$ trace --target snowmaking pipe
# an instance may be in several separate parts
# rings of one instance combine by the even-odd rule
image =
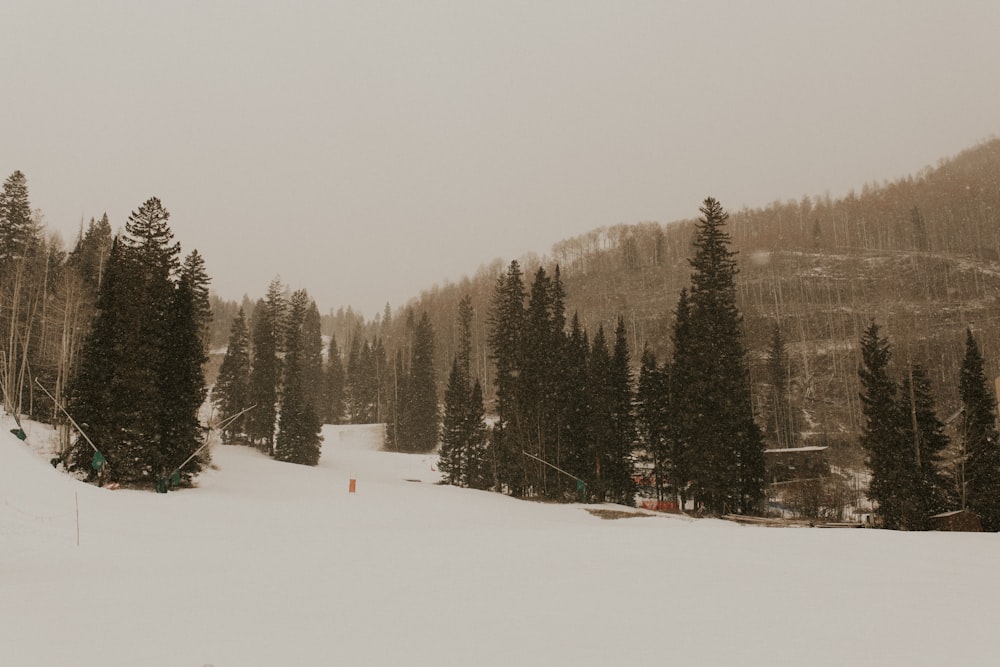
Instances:
[[[206,436],[205,442],[191,455],[171,472],[171,476],[175,473],[179,472],[183,467],[197,456],[210,442],[208,435]],[[220,429],[224,428],[233,422],[239,417],[256,407],[256,404],[255,404],[224,420],[214,428]],[[209,435],[213,428],[214,427],[209,427]]]
[[[522,449],[523,454],[546,465],[584,485],[586,484],[583,480],[560,468]]]
[[[74,427],[92,448],[98,454],[106,461],[106,457],[98,449],[87,435],[58,400],[46,389],[36,377],[35,382],[40,388],[55,404],[63,413]]]

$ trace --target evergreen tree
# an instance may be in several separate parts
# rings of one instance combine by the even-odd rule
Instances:
[[[31,388],[29,375],[37,373],[38,369],[28,370],[35,356],[28,341],[32,341],[32,328],[37,319],[36,310],[45,304],[45,295],[37,277],[47,270],[47,258],[30,207],[26,179],[20,171],[16,171],[4,181],[0,196],[0,342],[0,383],[3,387],[3,406],[9,413],[19,414],[30,399]]]
[[[16,170],[4,181],[0,195],[0,269],[5,268],[11,262],[25,257],[33,243],[37,240],[37,229],[31,209],[26,178],[22,172]]]
[[[701,417],[697,401],[697,393],[691,389],[697,375],[695,369],[694,334],[691,324],[691,308],[687,290],[682,289],[678,299],[672,333],[673,361],[668,381],[666,460],[670,484],[677,495],[679,508],[684,509],[691,494],[692,471],[694,467],[693,443],[696,442],[695,435]]]
[[[227,349],[212,394],[213,403],[218,411],[220,421],[225,421],[252,405],[250,401],[250,375],[251,363],[249,334],[243,307],[239,311],[232,325]],[[231,444],[236,442],[246,434],[248,415],[242,415],[231,422],[222,432],[223,442]]]
[[[609,496],[614,502],[634,507],[636,490],[633,476],[634,467],[633,446],[635,439],[635,422],[632,409],[633,395],[629,353],[624,319],[619,317],[616,329],[615,340],[611,361],[609,381],[609,397],[611,401],[611,421],[614,433],[609,452],[607,473]]]
[[[588,360],[588,375],[587,379],[588,399],[587,466],[584,477],[591,496],[601,502],[609,499],[614,472],[611,460],[616,438],[613,410],[614,401],[612,383],[612,362],[603,327],[599,327],[592,343]]]
[[[708,511],[718,513],[733,511],[748,513],[758,509],[764,495],[764,460],[762,435],[753,418],[750,391],[749,371],[742,339],[742,319],[737,308],[735,279],[737,272],[734,251],[729,250],[730,236],[724,228],[728,215],[714,198],[707,198],[700,210],[703,215],[696,225],[695,256],[690,261],[692,269],[690,298],[691,358],[685,371],[690,373],[690,383],[680,389],[686,394],[685,402],[695,408],[692,427],[686,433],[690,466],[698,502]]]
[[[381,338],[376,337],[371,350],[372,388],[374,407],[372,414],[372,423],[382,423],[386,421],[386,414],[388,409],[390,386],[389,378],[390,374],[385,347]]]
[[[275,458],[281,461],[314,466],[319,462],[322,441],[320,424],[311,399],[306,394],[306,370],[304,361],[305,341],[304,330],[310,301],[304,290],[298,290],[292,295],[291,306],[286,323],[286,335],[283,383],[279,419],[279,427],[274,452]]]
[[[249,413],[248,436],[261,451],[271,454],[273,449],[277,409],[282,373],[281,359],[287,306],[280,280],[276,277],[269,286],[265,300],[258,302],[252,317],[252,366],[250,378],[250,400],[256,407]]]
[[[562,374],[564,395],[563,406],[565,417],[562,426],[561,440],[566,443],[565,469],[578,479],[588,481],[592,480],[589,451],[589,423],[591,408],[588,379],[589,375],[590,344],[586,333],[580,325],[578,314],[574,313],[571,321],[570,330],[566,343],[563,361],[564,370]],[[582,497],[579,488],[571,488],[571,497],[584,500],[592,489],[584,488]]]
[[[985,530],[1000,531],[1000,439],[996,430],[997,404],[986,379],[983,359],[979,346],[969,328],[966,337],[966,350],[961,370],[959,388],[962,407],[962,428],[965,459],[964,466],[963,504],[980,516]]]
[[[135,375],[126,372],[135,360],[129,355],[132,324],[131,306],[137,295],[129,290],[130,281],[120,243],[116,237],[109,254],[107,270],[98,295],[97,315],[84,342],[78,369],[72,379],[69,390],[69,409],[83,430],[91,439],[101,443],[100,452],[107,465],[102,465],[102,461],[81,436],[77,438],[67,458],[71,468],[84,470],[101,481],[125,482],[142,476],[128,464],[140,459],[131,417],[137,412],[134,403],[138,396],[131,391]]]
[[[302,341],[303,389],[306,397],[312,404],[314,414],[318,416],[323,414],[325,406],[324,395],[325,388],[324,365],[322,352],[323,344],[321,330],[321,318],[317,307],[314,301],[309,299],[306,310],[301,333]]]
[[[667,444],[669,389],[669,369],[658,365],[656,355],[646,346],[642,353],[636,396],[636,420],[637,436],[644,449],[644,460],[652,464],[653,480],[658,500],[663,500],[665,496],[665,488],[669,481],[667,450]]]
[[[897,386],[890,376],[888,370],[891,357],[891,347],[888,340],[882,337],[878,326],[873,322],[864,332],[861,339],[862,367],[858,370],[862,388],[860,397],[865,420],[861,437],[861,446],[867,454],[867,460],[871,475],[868,492],[868,497],[877,504],[877,513],[884,527],[894,529],[905,528],[907,475],[900,430],[900,411],[897,396]]]
[[[404,417],[405,433],[401,435],[399,443],[401,450],[415,452],[430,452],[438,446],[440,421],[438,410],[434,360],[434,333],[428,315],[424,311],[417,325],[414,334],[412,359],[408,375],[408,399],[405,407],[406,413]]]
[[[540,267],[537,271],[530,289],[523,330],[520,340],[523,365],[516,383],[517,417],[520,424],[521,449],[537,458],[528,457],[524,460],[527,490],[535,494],[558,499],[567,486],[567,480],[550,466],[561,467],[562,460],[560,429],[563,416],[561,374],[565,342],[565,320],[562,288],[557,271],[554,280]]]
[[[205,360],[202,319],[198,310],[197,297],[187,275],[182,274],[175,289],[168,314],[166,333],[158,360],[157,384],[160,398],[158,433],[164,460],[156,471],[161,480],[167,480],[174,471],[201,447],[203,436],[198,417],[199,410],[207,395],[203,367]],[[179,471],[181,480],[188,481],[208,463],[208,450],[203,450],[197,457],[189,461]]]
[[[477,382],[471,387],[471,326],[473,314],[471,298],[467,295],[459,301],[457,324],[458,332],[456,354],[445,393],[439,462],[446,483],[477,488],[486,488],[489,484],[489,471],[486,447],[486,430],[481,386]]]
[[[90,297],[96,300],[96,296],[109,255],[113,238],[110,222],[106,212],[99,221],[92,218],[85,233],[82,233],[73,250],[68,257],[68,263],[78,274],[82,280]]]
[[[472,354],[472,324],[474,313],[471,297],[467,293],[458,303],[456,347],[456,357],[455,362],[467,385],[471,382]]]
[[[186,256],[181,267],[181,275],[186,278],[193,294],[196,322],[204,349],[208,352],[211,342],[211,328],[213,315],[209,295],[209,287],[210,279],[207,273],[204,260],[196,249]]]
[[[80,369],[73,381],[70,396],[71,409],[93,442],[98,442],[108,465],[99,468],[103,480],[148,487],[171,475],[201,445],[198,412],[206,394],[202,369],[205,354],[200,342],[192,287],[183,275],[175,282],[179,250],[167,222],[169,215],[157,198],[152,198],[131,214],[123,237],[113,244],[98,297],[98,313],[81,355]],[[71,466],[90,469],[91,447],[80,438],[70,454]],[[190,461],[180,473],[186,478],[196,473],[203,461]]]
[[[331,335],[328,351],[325,374],[325,404],[324,422],[331,424],[343,424],[346,403],[344,370],[337,342],[336,335]]]
[[[385,367],[384,352],[376,339],[374,347],[367,339],[362,341],[356,338],[352,350],[348,368],[349,401],[351,413],[351,422],[357,424],[368,424],[379,423],[380,401],[380,373],[385,373],[380,367]]]
[[[457,357],[452,366],[444,396],[444,412],[442,421],[441,442],[439,457],[439,467],[445,483],[457,486],[466,486],[468,481],[467,460],[467,448],[471,438],[469,418],[470,414],[470,396],[466,378]]]
[[[936,414],[930,380],[922,365],[913,365],[903,383],[901,394],[901,457],[906,463],[905,480],[909,486],[902,492],[908,499],[904,506],[903,524],[910,530],[926,530],[931,528],[929,517],[946,510],[950,505],[947,489],[947,483],[941,472],[942,454],[949,444],[943,425]]]
[[[468,402],[466,422],[469,427],[469,434],[466,446],[465,465],[465,485],[471,488],[483,490],[490,488],[493,484],[494,478],[490,463],[491,459],[489,450],[488,431],[485,420],[482,386],[477,379],[473,384],[471,396]]]
[[[522,339],[524,335],[526,316],[524,307],[525,293],[521,270],[518,262],[512,261],[506,273],[499,276],[494,289],[489,317],[490,329],[488,342],[491,354],[496,364],[496,402],[498,419],[495,425],[492,444],[498,488],[516,496],[524,495],[526,489],[525,464],[526,458],[522,453],[525,440],[521,412],[519,382],[524,366]]]

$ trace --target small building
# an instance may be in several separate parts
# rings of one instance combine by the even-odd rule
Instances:
[[[959,510],[941,513],[930,517],[931,526],[933,530],[945,531],[983,532],[981,519],[977,514],[967,509]]]

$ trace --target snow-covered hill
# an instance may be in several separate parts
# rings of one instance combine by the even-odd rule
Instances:
[[[39,454],[46,427],[32,424],[28,445],[8,434],[14,422],[3,417],[0,435],[0,665],[212,665],[216,667],[260,665],[995,665],[1000,657],[1000,569],[1000,536],[993,534],[913,534],[866,530],[774,529],[671,517],[601,520],[583,507],[535,503],[437,485],[436,457],[379,452],[379,427],[325,427],[322,463],[314,469],[277,462],[247,448],[216,446],[213,467],[198,478],[198,487],[166,494],[94,488],[58,472]],[[81,542],[77,547],[77,499]]]

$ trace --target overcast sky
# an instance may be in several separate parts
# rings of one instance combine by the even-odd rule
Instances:
[[[554,242],[606,225],[693,217],[704,196],[715,196],[730,210],[826,192],[838,197],[866,182],[902,177],[1000,132],[1000,2],[832,2],[506,1],[403,2],[59,2],[0,0],[0,179],[21,169],[49,228],[72,240],[82,220],[108,213],[116,230],[149,196],[158,196],[171,213],[171,226],[186,252],[196,247],[204,255],[216,291],[225,298],[260,297],[273,276],[312,293],[322,311],[350,304],[370,318],[389,301],[395,308],[435,283],[469,274],[486,261],[548,251]]]

